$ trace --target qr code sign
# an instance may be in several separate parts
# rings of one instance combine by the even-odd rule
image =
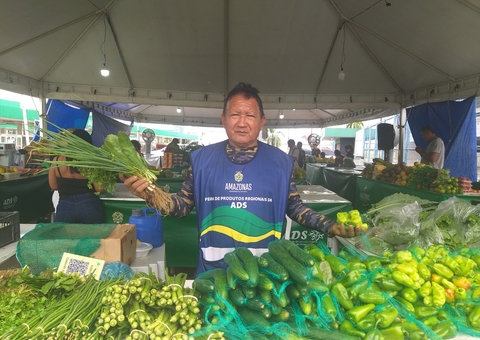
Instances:
[[[78,255],[65,252],[62,257],[57,271],[62,272],[69,274],[76,273],[82,276],[93,275],[96,279],[100,278],[105,262],[104,260],[97,259],[89,257],[83,256]]]
[[[87,274],[87,271],[89,266],[89,262],[79,260],[75,259],[70,259],[66,272],[67,274],[74,273],[78,273],[83,276]]]

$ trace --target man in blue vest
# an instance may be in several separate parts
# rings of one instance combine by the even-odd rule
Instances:
[[[229,140],[200,148],[190,154],[191,166],[180,191],[172,196],[170,216],[185,217],[195,206],[199,238],[199,255],[196,275],[211,269],[221,267],[226,268],[223,258],[225,254],[232,251],[237,247],[248,247],[254,255],[259,255],[267,251],[268,243],[282,237],[285,226],[285,215],[304,226],[332,236],[337,235],[348,237],[358,236],[361,231],[360,226],[351,226],[337,225],[335,221],[315,212],[302,202],[292,176],[295,161],[280,149],[261,142],[257,139],[266,121],[261,100],[257,89],[248,84],[238,83],[226,97],[221,119]],[[142,198],[147,199],[144,190],[150,185],[146,180],[133,177],[122,179],[132,193]]]

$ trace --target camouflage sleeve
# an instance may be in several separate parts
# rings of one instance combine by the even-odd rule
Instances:
[[[181,188],[177,193],[172,195],[173,207],[169,215],[173,217],[184,217],[188,215],[194,207],[195,205],[194,199],[193,172],[191,167],[188,168],[187,174]]]
[[[293,220],[305,227],[322,232],[327,235],[329,230],[335,223],[335,221],[325,216],[318,213],[303,203],[297,190],[295,182],[292,177],[290,185],[290,192],[288,200],[287,215]]]

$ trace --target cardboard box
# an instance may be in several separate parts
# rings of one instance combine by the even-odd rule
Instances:
[[[118,224],[107,239],[101,239],[101,245],[95,252],[90,255],[90,257],[104,260],[107,262],[120,261],[130,265],[134,260],[136,256],[136,227],[132,224]]]

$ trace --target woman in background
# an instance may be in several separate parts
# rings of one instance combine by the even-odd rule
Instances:
[[[55,215],[55,222],[82,223],[88,224],[99,223],[104,223],[104,211],[99,196],[94,192],[102,192],[101,188],[95,183],[93,188],[88,188],[88,180],[80,174],[77,168],[66,166],[57,166],[52,164],[49,171],[49,184],[52,190],[58,190],[59,196],[59,200]],[[75,129],[72,134],[93,145],[92,139],[89,133],[85,130]],[[59,156],[52,159],[61,161],[70,160],[63,156]]]

